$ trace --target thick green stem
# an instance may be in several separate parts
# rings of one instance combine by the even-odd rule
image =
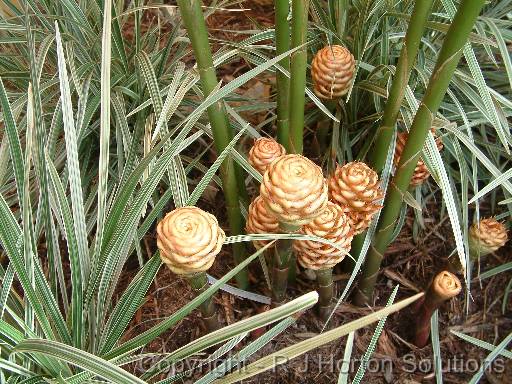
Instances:
[[[178,5],[192,45],[200,75],[204,96],[206,97],[213,92],[217,85],[217,78],[213,64],[212,54],[210,49],[207,30],[201,7],[201,0],[178,0]],[[228,156],[220,168],[220,173],[226,204],[227,215],[232,235],[239,235],[244,233],[244,221],[239,204],[239,197],[246,195],[244,182],[242,177],[237,177],[237,168],[232,159]],[[231,141],[233,136],[222,99],[207,109],[208,115],[211,126],[217,153],[221,153]],[[235,260],[238,263],[246,258],[246,249],[242,243],[233,244],[233,252]],[[243,289],[247,288],[248,284],[247,270],[243,269],[236,277],[239,287]]]
[[[289,90],[290,82],[288,76],[277,70],[276,82],[277,86],[277,134],[278,142],[282,144],[290,152],[289,131]],[[290,49],[290,30],[288,21],[289,7],[289,0],[275,0],[275,33],[276,55],[282,54],[286,52]],[[278,63],[288,72],[290,68],[290,60],[287,56]]]
[[[358,258],[359,259],[363,244],[366,236],[366,231],[354,237],[351,244],[351,248],[350,253],[357,263]],[[342,272],[351,273],[355,266],[355,262],[349,257],[345,257],[340,264]]]
[[[305,98],[307,59],[307,52],[305,44],[307,35],[308,21],[309,0],[293,0],[292,5],[292,29],[291,48],[302,47],[293,53],[291,57],[290,71],[291,75],[290,92],[290,123],[289,152],[294,153],[302,153],[303,149],[303,136],[304,120]]]
[[[381,125],[376,134],[374,141],[374,151],[370,158],[370,163],[373,169],[379,173],[383,170],[389,146],[392,140],[394,127],[396,123],[401,104],[404,98],[412,69],[416,59],[421,40],[432,5],[433,0],[416,1],[411,17],[403,46],[398,61],[395,73],[387,101],[385,106],[383,119]]]
[[[272,289],[273,305],[276,306],[282,305],[285,301],[286,297],[286,292],[288,281],[290,262],[293,258],[293,250],[292,248],[293,240],[284,239],[286,240],[279,240],[275,249],[275,257],[273,270]],[[297,231],[299,227],[284,223],[280,223],[280,228],[283,233],[293,233]]]
[[[347,0],[339,0],[334,3],[334,17],[335,15],[334,22],[336,27],[336,31],[339,38],[342,39],[344,34],[347,16]]]
[[[218,321],[217,311],[213,302],[212,296],[200,305],[200,311],[201,311],[203,320],[209,332],[212,332],[216,330],[220,329],[220,325]],[[205,272],[195,274],[186,276],[189,283],[194,290],[196,294],[196,296],[202,293],[208,289],[208,280]]]
[[[287,266],[285,267],[280,267],[276,264],[273,269],[272,278],[272,302],[275,307],[282,305],[286,299],[286,294],[288,278],[289,271]]]
[[[332,123],[333,121],[327,116],[322,115],[320,120],[317,125],[316,134],[317,139],[321,157],[325,153],[329,145],[328,141],[331,137],[332,140],[332,135],[329,135],[331,130]],[[326,107],[331,113],[335,111],[338,100],[328,100],[324,103]]]
[[[318,310],[319,315],[323,320],[327,320],[331,312],[332,308],[332,301],[334,294],[333,272],[332,267],[328,269],[320,270],[316,271],[317,285],[317,291],[319,295]]]
[[[414,119],[395,175],[389,185],[387,194],[374,239],[365,263],[355,300],[356,304],[362,305],[368,302],[372,295],[384,253],[391,240],[392,234],[402,205],[404,193],[407,191],[423,146],[434,117],[438,110],[462,54],[462,49],[484,4],[485,0],[463,0],[446,36],[437,61],[421,104]]]

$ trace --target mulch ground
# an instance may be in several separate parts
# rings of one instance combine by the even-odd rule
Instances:
[[[469,307],[466,313],[466,297],[462,294],[444,305],[439,312],[440,339],[445,383],[467,383],[478,369],[488,352],[462,340],[449,332],[455,330],[496,345],[512,331],[512,306],[509,300],[502,313],[503,295],[511,275],[502,274],[483,281],[472,280]],[[382,308],[396,285],[400,285],[396,301],[410,296],[426,288],[435,273],[444,269],[447,257],[454,248],[449,220],[439,223],[433,202],[430,207],[431,218],[417,236],[413,236],[413,217],[408,219],[399,237],[388,249],[376,288],[375,305],[371,308],[359,308],[347,302],[339,307],[326,329],[332,329]],[[407,308],[389,317],[368,367],[363,383],[427,383],[434,382],[432,349],[430,345],[420,350],[410,343],[414,320],[413,308]],[[336,383],[345,347],[346,337],[279,366],[275,371],[262,374],[246,382],[251,383]],[[162,267],[149,291],[145,305],[141,308],[125,337],[132,337],[172,314],[194,297],[191,289],[181,278]],[[148,346],[144,352],[170,352],[207,333],[196,310],[185,319]],[[318,334],[324,325],[313,310],[309,310],[291,327],[253,357],[251,361]],[[221,292],[215,298],[223,324],[230,324],[265,310],[265,306]],[[498,357],[480,383],[512,383],[512,366],[506,358]],[[356,333],[351,361],[349,367],[353,377],[373,334],[374,326],[369,326]],[[250,269],[251,291],[269,295],[260,266],[256,261]],[[301,272],[287,294],[290,299],[313,290],[315,285]],[[233,267],[232,259],[227,248],[218,257],[211,274],[219,278]],[[489,256],[481,266],[484,271],[509,260],[512,247],[508,245],[496,254]],[[346,275],[337,273],[337,292],[341,292],[347,279]],[[203,207],[222,216],[221,207],[203,202]],[[207,371],[197,370],[186,382],[192,382]],[[133,369],[144,370],[148,366],[140,365]],[[155,238],[148,238],[149,243],[155,246]],[[241,345],[251,342],[249,337]]]
[[[396,285],[400,285],[396,301],[410,296],[426,288],[434,275],[446,266],[447,258],[455,248],[449,221],[446,216],[439,217],[439,201],[430,200],[424,213],[425,221],[423,229],[414,224],[414,215],[411,211],[399,236],[387,251],[376,289],[375,304],[372,308],[362,308],[351,305],[349,300],[340,306],[327,328],[332,329],[382,308]],[[455,330],[496,345],[512,331],[512,305],[510,301],[503,306],[504,294],[511,275],[501,274],[483,281],[476,279],[471,282],[471,296],[461,295],[443,306],[439,313],[439,322],[444,383],[467,383],[489,352],[464,341],[449,332]],[[363,383],[401,383],[406,384],[435,382],[433,371],[433,355],[431,345],[419,350],[410,343],[414,320],[410,307],[406,309],[389,317],[368,367]],[[343,338],[280,366],[272,371],[257,376],[246,383],[336,383],[346,342]],[[129,338],[144,331],[175,312],[193,298],[192,290],[181,278],[162,267],[150,289],[146,300],[124,337]],[[272,9],[252,5],[240,12],[219,12],[207,20],[214,37],[214,45],[227,41],[240,41],[248,35],[240,32],[272,25]],[[170,352],[205,334],[199,312],[195,311],[185,319],[149,345],[143,352]],[[323,326],[313,309],[301,316],[296,323],[253,357],[251,361],[319,333]],[[223,323],[230,324],[265,310],[265,306],[221,292],[215,298]],[[498,357],[480,383],[512,383],[512,364],[506,358]],[[369,326],[357,332],[349,369],[353,378],[374,331],[374,326]],[[215,214],[225,223],[221,194],[212,186],[200,203],[203,208]],[[260,265],[256,262],[250,267],[251,291],[269,296]],[[495,255],[488,256],[480,266],[483,271],[511,260],[511,242]],[[229,246],[224,248],[210,273],[219,278],[233,267]],[[291,299],[314,289],[314,284],[301,272],[287,293]],[[251,67],[242,60],[219,69],[219,75],[228,81]],[[347,275],[339,272],[336,276],[338,295],[346,283]],[[191,383],[207,371],[198,369],[182,382]],[[156,250],[156,239],[150,234],[146,239],[148,250]],[[130,368],[140,374],[150,366],[150,361]],[[126,271],[127,281],[136,273],[136,262],[133,269]],[[250,341],[248,337],[239,345],[245,345]],[[265,85],[268,79],[261,79]],[[254,87],[254,82],[246,87]]]

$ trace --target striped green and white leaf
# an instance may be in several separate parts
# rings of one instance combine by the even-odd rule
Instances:
[[[385,308],[341,326],[290,346],[270,354],[246,366],[241,369],[213,382],[217,384],[230,384],[253,377],[258,374],[264,372],[292,359],[308,352],[316,348],[340,338],[355,330],[360,329],[404,308],[422,297],[424,293],[420,293],[416,295]]]
[[[15,351],[19,352],[43,354],[44,355],[54,357],[66,362],[84,369],[102,378],[121,384],[144,384],[145,382],[115,365],[101,358],[89,353],[67,345],[53,341],[37,339],[27,339],[16,346]]]

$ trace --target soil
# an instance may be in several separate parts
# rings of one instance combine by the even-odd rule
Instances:
[[[448,257],[455,247],[446,213],[440,216],[440,196],[433,196],[423,213],[424,227],[418,226],[411,208],[401,233],[387,251],[375,292],[374,307],[360,308],[350,304],[350,299],[339,307],[326,329],[332,329],[382,308],[396,285],[400,285],[396,301],[410,296],[426,288],[434,275],[445,268]],[[504,273],[482,281],[477,278],[471,282],[471,296],[462,294],[444,305],[439,312],[439,325],[444,383],[467,383],[476,371],[489,352],[462,340],[449,332],[454,330],[496,345],[512,331],[512,305],[509,299],[502,311],[503,299],[511,275]],[[434,383],[432,345],[419,349],[409,343],[414,325],[414,315],[410,307],[389,317],[362,383]],[[336,383],[345,347],[346,337],[279,366],[274,371],[260,374],[246,383]],[[162,267],[149,290],[145,304],[140,309],[125,335],[125,340],[142,332],[175,312],[193,298],[192,291],[186,282]],[[219,40],[236,41],[248,37],[240,32],[272,25],[272,9],[251,5],[249,10],[231,13],[220,12],[209,18],[208,23],[214,37]],[[195,311],[185,319],[150,344],[143,352],[170,352],[205,334],[199,312]],[[319,333],[323,324],[312,309],[300,316],[295,324],[251,358],[250,362]],[[220,292],[214,297],[223,322],[228,325],[267,309],[263,305]],[[498,357],[480,383],[512,383],[512,363],[504,357]],[[350,371],[353,378],[374,331],[375,324],[359,330],[355,336]],[[212,186],[198,205],[215,214],[227,229],[221,193]],[[507,246],[483,260],[480,266],[476,266],[472,274],[477,275],[477,269],[487,270],[511,260],[512,245],[510,241]],[[220,278],[234,266],[229,247],[225,247],[209,274]],[[260,266],[256,261],[250,267],[251,291],[269,296]],[[300,272],[295,283],[287,292],[291,299],[314,289],[314,283]],[[228,81],[249,69],[250,65],[241,60],[219,69],[219,75]],[[349,276],[339,272],[335,276],[338,296]],[[151,232],[145,239],[149,254],[156,250],[156,240]],[[191,383],[208,370],[197,369],[184,383]],[[133,262],[133,268],[125,271],[128,282],[135,274],[138,266]],[[267,86],[270,81],[267,77],[246,85],[245,91],[260,81]],[[149,366],[142,364],[130,368],[139,374]],[[239,346],[245,346],[250,340],[249,336]],[[254,195],[256,189],[254,185],[251,191]]]
[[[442,352],[445,383],[467,383],[489,352],[462,340],[449,332],[454,330],[496,345],[512,331],[512,306],[509,300],[502,313],[503,296],[511,275],[501,274],[480,282],[476,279],[471,282],[471,297],[467,314],[465,307],[465,294],[460,295],[443,306],[439,312],[440,343]],[[414,219],[409,217],[398,238],[388,249],[375,291],[375,305],[370,308],[361,308],[345,302],[338,309],[326,329],[333,329],[382,308],[396,285],[400,285],[396,301],[406,298],[426,288],[435,273],[444,269],[448,256],[454,248],[449,221],[444,219],[439,223],[436,210],[433,202],[428,210],[432,215],[417,236],[413,236]],[[434,383],[432,345],[419,349],[410,344],[411,331],[414,327],[414,316],[411,306],[389,317],[371,360],[363,383]],[[261,374],[246,383],[336,383],[345,347],[346,337],[279,366],[274,372]],[[186,282],[162,267],[149,291],[146,303],[139,311],[125,337],[132,337],[172,314],[193,298],[193,293]],[[187,318],[150,344],[144,352],[170,352],[205,334],[205,330],[198,312],[194,311]],[[251,361],[319,333],[324,325],[313,310],[309,310],[300,317],[296,323],[253,357]],[[263,305],[220,292],[215,298],[223,324],[230,324],[268,309]],[[512,364],[505,358],[499,356],[480,383],[512,383]],[[352,378],[371,339],[375,324],[356,332],[350,368]],[[251,292],[269,295],[259,263],[255,262],[250,268]],[[485,259],[480,266],[483,271],[510,260],[512,246],[508,245]],[[314,289],[314,283],[303,273],[299,273],[296,283],[290,287],[287,296],[291,299]],[[210,273],[216,277],[221,277],[233,267],[232,259],[226,246],[226,251],[220,254]],[[338,295],[346,284],[347,275],[335,274]],[[223,217],[220,205],[203,203],[202,207]],[[152,250],[157,246],[154,238],[147,238]],[[196,379],[207,371],[197,370],[192,377]],[[244,345],[251,341],[249,337],[239,344]],[[136,274],[135,268],[129,274]],[[186,383],[195,381],[190,378]],[[142,370],[144,366],[135,368]]]

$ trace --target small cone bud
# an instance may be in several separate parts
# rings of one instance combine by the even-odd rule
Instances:
[[[348,93],[352,82],[355,70],[355,61],[353,56],[347,48],[337,45],[327,46],[317,52],[312,62],[311,74],[314,85],[314,92],[319,98],[328,100],[338,98]]]
[[[263,176],[263,180],[260,187],[260,194],[266,205],[269,213],[273,215],[281,222],[292,225],[302,225],[311,221],[322,213],[327,203],[328,198],[327,185],[323,176],[321,168],[316,165],[310,160],[300,155],[291,154],[280,157],[271,163]]]
[[[414,187],[422,184],[429,178],[430,174],[426,165],[420,157],[415,168],[413,176],[410,185]],[[397,166],[399,162],[408,137],[408,132],[402,132],[398,133],[394,156],[394,165]],[[440,152],[443,147],[443,145],[440,139],[436,139],[436,144]],[[431,129],[432,132],[435,136],[435,129]]]
[[[249,234],[258,234],[279,233],[279,222],[276,217],[269,213],[264,201],[261,196],[257,196],[249,206],[246,228],[246,232]],[[254,241],[255,248],[261,248],[269,241]]]
[[[248,160],[251,165],[259,172],[263,174],[271,163],[277,158],[286,154],[286,150],[283,146],[273,139],[269,138],[258,138],[254,143],[254,144],[250,150]]]
[[[157,227],[157,242],[161,257],[163,262],[176,274],[189,275],[206,271],[212,266],[216,256],[220,251],[225,238],[225,233],[220,227],[216,218],[212,215],[196,207],[183,207],[174,210],[167,214]]]
[[[500,223],[493,217],[483,219],[478,223],[472,225],[469,230],[469,244],[471,257],[475,259],[481,256],[484,256],[495,251],[504,246],[508,239],[507,229],[504,224]]]
[[[309,223],[303,226],[300,231],[302,234],[320,237],[330,241],[338,246],[337,248],[327,244],[306,240],[298,240],[294,241],[294,248],[297,252],[297,258],[300,265],[307,269],[318,270],[330,269],[343,260],[343,259],[350,251],[353,234],[348,217],[346,216],[341,207],[330,201],[327,205],[322,214]]]
[[[364,231],[369,225],[374,214],[383,207],[378,202],[383,196],[380,186],[377,173],[364,163],[360,162],[352,162],[338,167],[328,181],[330,199],[340,205],[349,218],[355,235]]]
[[[461,283],[457,276],[447,271],[442,271],[435,277],[429,288],[428,296],[430,295],[435,298],[433,302],[437,303],[441,303],[452,298],[456,296],[460,293],[462,288]]]

